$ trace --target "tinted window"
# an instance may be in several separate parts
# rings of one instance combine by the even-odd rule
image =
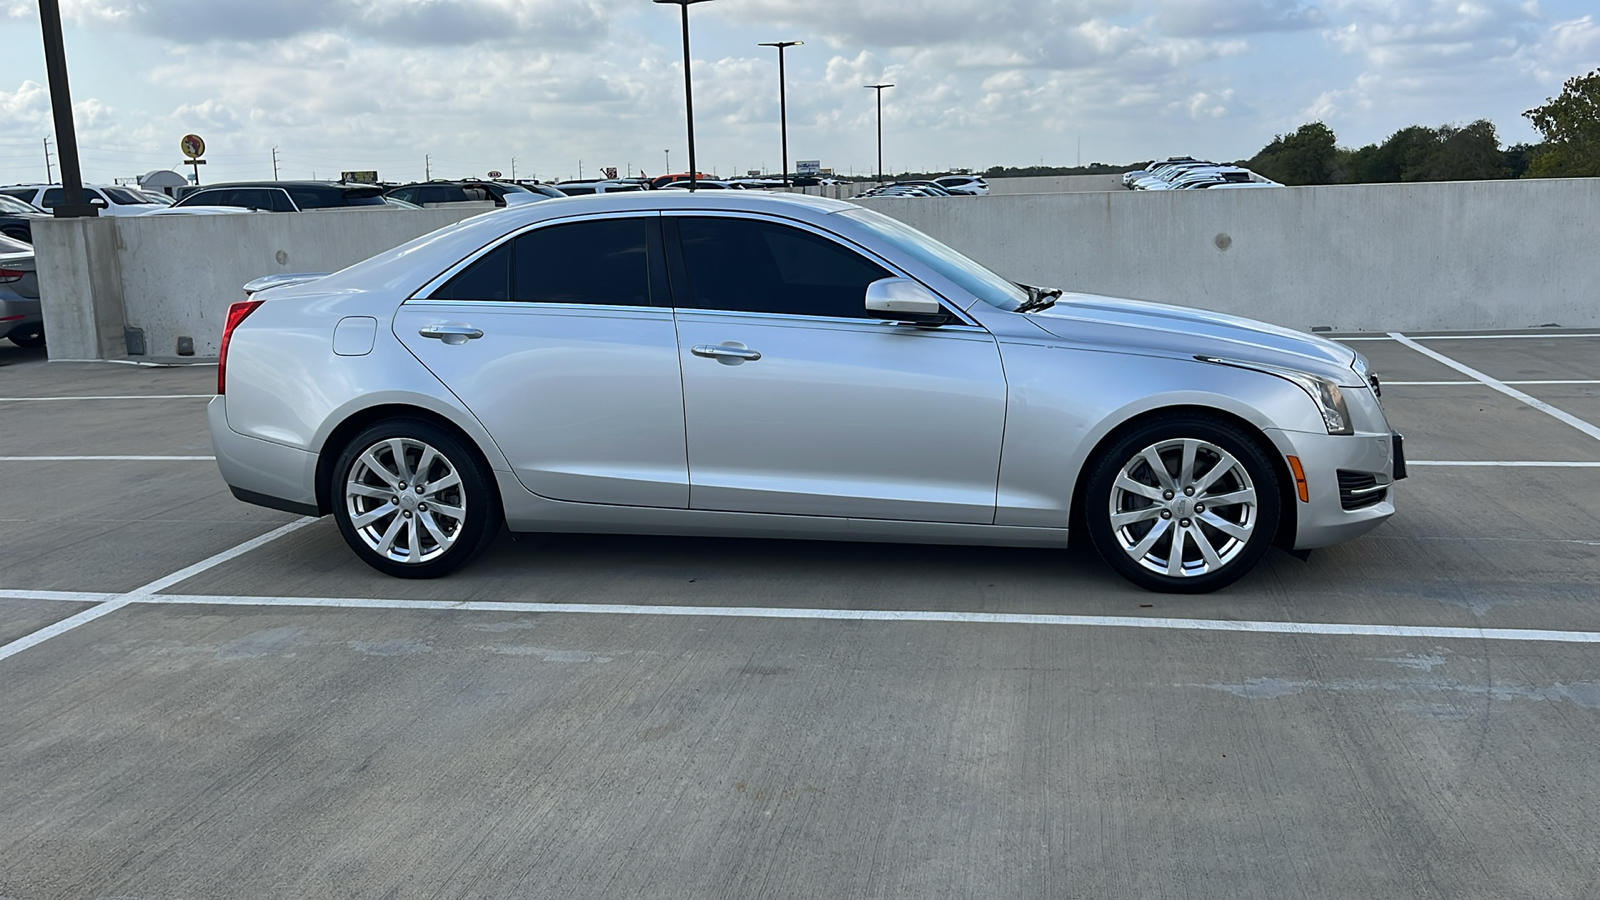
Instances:
[[[854,251],[832,241],[792,227],[747,218],[677,218],[682,255],[688,277],[689,297],[677,300],[679,306],[705,309],[856,318],[867,318],[864,305],[867,284],[893,275]]]
[[[239,205],[233,201],[236,191],[224,189],[193,192],[187,195],[174,206],[186,207],[193,206],[234,206]]]
[[[431,299],[489,301],[506,301],[511,299],[511,278],[512,242],[507,241],[463,270],[431,295]]]
[[[318,208],[325,208],[343,205],[338,192],[304,188],[288,188],[287,190],[294,203],[302,210]]]
[[[647,228],[653,220],[642,218],[618,218],[557,225],[529,232],[517,238],[514,283],[516,299],[528,302],[650,306]]]
[[[35,193],[35,189],[29,188],[17,188],[15,189],[7,189],[0,192],[30,204]]]
[[[61,188],[52,188],[45,191],[40,204],[43,208],[50,209],[64,202],[64,190]]]
[[[407,188],[401,188],[390,191],[387,195],[397,199],[408,202],[417,202],[414,198],[417,189]]]

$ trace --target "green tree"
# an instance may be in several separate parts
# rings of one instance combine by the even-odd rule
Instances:
[[[1334,183],[1337,175],[1336,162],[1339,155],[1334,132],[1321,121],[1304,124],[1292,134],[1275,136],[1273,140],[1249,161],[1249,168],[1262,175],[1288,185],[1309,185]]]
[[[1545,140],[1530,162],[1527,173],[1528,177],[1600,177],[1600,68],[1587,75],[1568,79],[1559,97],[1548,98],[1545,104],[1523,113],[1541,133]]]
[[[1497,179],[1506,177],[1507,173],[1495,127],[1489,120],[1478,120],[1460,129],[1448,124],[1436,130],[1437,143],[1421,162],[1409,180],[1428,181],[1453,181]]]

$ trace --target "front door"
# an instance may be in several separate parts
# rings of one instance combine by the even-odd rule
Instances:
[[[401,306],[394,325],[396,335],[484,424],[527,489],[554,500],[684,509],[688,503],[688,479],[676,335],[671,308],[651,301],[666,294],[657,215],[651,214],[550,223],[507,240],[483,253],[426,298],[411,299]]]
[[[996,342],[984,329],[958,321],[940,328],[899,325],[867,317],[864,307],[866,284],[897,274],[832,237],[791,224],[740,216],[665,216],[673,260],[673,283],[684,391],[692,509],[984,524],[993,522],[1007,391]]]

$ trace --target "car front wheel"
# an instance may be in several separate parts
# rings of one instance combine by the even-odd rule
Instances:
[[[1119,438],[1096,462],[1084,502],[1085,521],[1098,552],[1116,571],[1140,586],[1159,592],[1204,593],[1229,585],[1250,571],[1267,551],[1277,531],[1281,509],[1279,482],[1270,461],[1258,442],[1232,423],[1200,415],[1182,415],[1153,420]]]
[[[333,472],[334,515],[343,537],[360,558],[378,570],[397,577],[437,578],[456,570],[481,553],[495,537],[503,520],[491,473],[460,439],[434,424],[417,420],[393,419],[366,429],[345,447]]]

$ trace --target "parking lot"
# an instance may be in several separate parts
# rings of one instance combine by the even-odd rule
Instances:
[[[1354,337],[1384,380],[1384,402],[1412,463],[1391,522],[1370,535],[1301,560],[1278,550],[1234,588],[1198,597],[1147,594],[1120,580],[1092,552],[775,541],[508,534],[467,570],[437,582],[386,579],[355,559],[333,526],[236,502],[217,473],[204,421],[215,368],[44,362],[43,352],[0,346],[0,898],[367,897],[709,897],[1572,898],[1600,896],[1600,402],[1600,332],[1550,329],[1535,332]]]

